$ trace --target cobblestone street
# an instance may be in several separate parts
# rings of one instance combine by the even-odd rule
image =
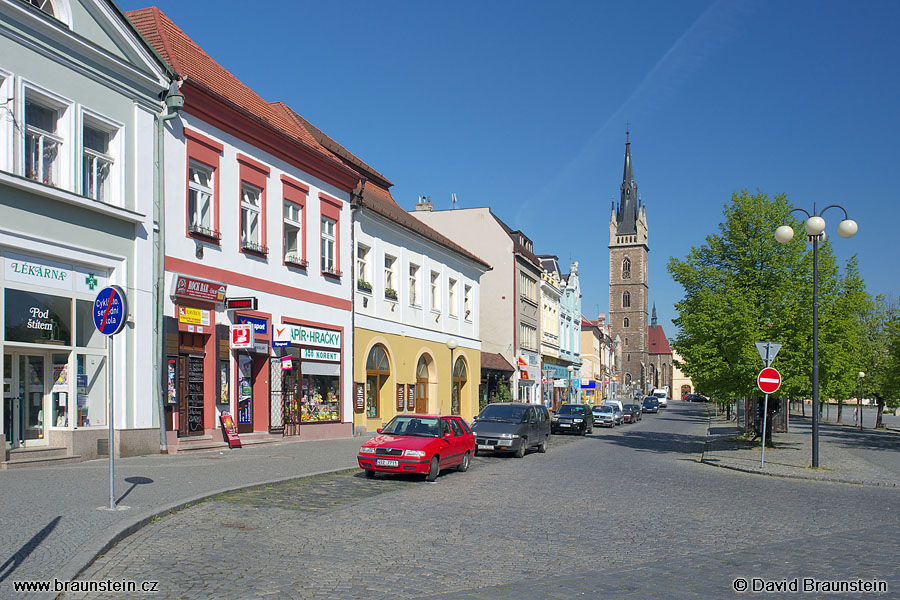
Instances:
[[[168,598],[717,598],[738,596],[731,587],[736,577],[885,580],[893,595],[900,589],[900,575],[894,560],[898,490],[765,477],[713,468],[698,463],[706,435],[706,406],[675,402],[670,408],[630,426],[599,430],[587,437],[554,437],[548,454],[530,453],[524,459],[479,456],[468,473],[446,472],[431,486],[418,478],[365,478],[355,470],[224,494],[155,521],[118,544],[81,575],[83,580],[117,579],[160,580],[160,596]],[[120,596],[71,593],[64,598],[111,598]]]

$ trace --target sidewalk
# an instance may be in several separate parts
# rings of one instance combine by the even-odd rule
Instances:
[[[120,511],[97,510],[109,505],[109,463],[105,459],[64,466],[0,471],[0,598],[13,597],[12,582],[20,580],[70,580],[97,556],[159,514],[229,490],[356,467],[357,451],[365,437],[318,441],[290,441],[232,450],[170,455],[152,455],[115,460],[115,493],[117,504],[131,507]]]
[[[737,439],[740,432],[736,425],[719,417],[710,416],[707,441],[702,459],[703,463],[740,471],[784,477],[892,487],[900,487],[900,435],[894,432],[868,429],[863,431],[845,426],[826,423],[819,424],[819,469],[811,468],[812,446],[811,419],[791,415],[789,433],[775,433],[774,440],[775,448],[765,448],[765,466],[760,468],[760,441],[751,442]]]

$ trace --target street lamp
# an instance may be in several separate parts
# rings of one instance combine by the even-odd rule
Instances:
[[[572,401],[573,392],[572,387],[572,378],[574,370],[574,366],[570,365],[565,368],[568,372],[568,388],[569,392],[568,394],[570,403]]]
[[[838,224],[838,234],[844,238],[850,238],[857,232],[858,226],[856,222],[850,219],[846,210],[840,205],[832,204],[817,212],[814,202],[812,214],[804,209],[796,208],[790,212],[803,212],[807,217],[804,226],[807,237],[813,248],[813,294],[812,298],[813,324],[812,405],[812,468],[818,468],[819,464],[818,439],[819,381],[818,358],[818,288],[817,265],[817,250],[819,242],[824,239],[824,231],[826,224],[821,215],[830,208],[837,208],[843,211],[845,219]],[[790,225],[784,224],[776,229],[774,236],[779,243],[786,244],[793,238],[794,232]]]
[[[863,424],[862,399],[862,391],[863,379],[865,376],[865,372],[860,371],[858,374],[859,378],[859,390],[857,411],[859,419],[859,428],[861,432],[863,428]]]
[[[446,341],[446,345],[450,351],[450,377],[451,395],[450,399],[451,403],[451,408],[450,412],[453,413],[453,397],[454,393],[453,382],[453,368],[454,370],[453,356],[454,350],[458,347],[458,343],[455,338],[451,337]]]

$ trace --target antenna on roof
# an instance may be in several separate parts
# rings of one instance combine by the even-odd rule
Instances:
[[[455,193],[451,193],[451,198],[452,210],[456,210],[458,206],[457,197]]]

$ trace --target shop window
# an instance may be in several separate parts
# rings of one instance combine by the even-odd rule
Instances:
[[[107,422],[106,357],[101,355],[82,354],[78,353],[76,364],[76,426],[82,427],[105,426]]]
[[[302,239],[302,206],[292,202],[285,200],[283,207],[283,213],[284,261],[289,264],[305,268],[307,265],[303,251]]]
[[[302,366],[303,372],[301,383],[301,390],[303,399],[301,407],[301,421],[305,423],[312,422],[340,422],[340,386],[339,363],[312,363],[305,360]],[[334,372],[330,374],[324,373],[333,367]],[[320,371],[324,371],[320,373],[311,373],[308,371]]]
[[[107,130],[85,116],[83,125],[82,138],[82,195],[103,202],[110,202],[110,196],[114,159],[110,150],[113,132]]]
[[[461,400],[464,396],[464,388],[467,381],[467,371],[465,363],[462,358],[458,358],[453,369],[453,378],[451,402],[451,414],[456,415],[460,415],[460,410]]]
[[[188,205],[189,232],[217,240],[221,237],[215,228],[214,217],[214,181],[212,169],[199,163],[191,162],[189,166]]]
[[[390,375],[390,370],[386,350],[380,345],[376,345],[371,349],[367,358],[366,367],[366,415],[370,418],[378,418],[380,414],[381,394],[387,380]]]
[[[71,345],[71,299],[62,297],[8,288],[5,292],[4,301],[5,340],[9,342],[20,342],[56,345]]]
[[[57,133],[60,110],[54,107],[42,104],[26,96],[25,105],[25,177],[50,185],[59,185],[60,179],[60,154],[64,139]]]
[[[92,313],[94,304],[92,301],[78,299],[76,302],[76,346],[91,348],[106,348],[106,336],[98,331],[94,322]]]

